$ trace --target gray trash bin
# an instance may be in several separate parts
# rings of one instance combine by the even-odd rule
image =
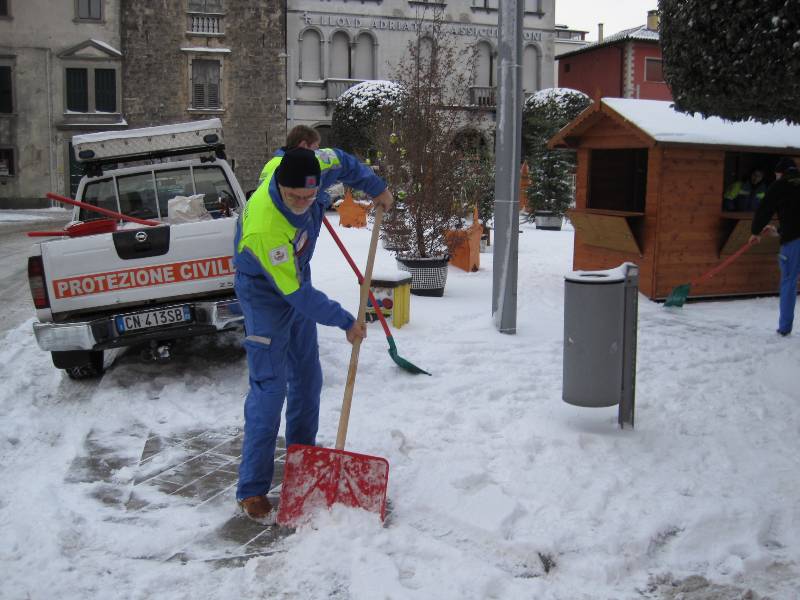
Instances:
[[[620,404],[619,421],[621,428],[626,421],[633,427],[634,410],[638,302],[638,266],[632,263],[624,263],[617,268],[603,271],[574,271],[565,276],[563,380],[563,400],[570,404],[586,407],[607,407]]]

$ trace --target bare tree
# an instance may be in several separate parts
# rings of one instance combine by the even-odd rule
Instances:
[[[446,248],[445,231],[462,227],[464,215],[472,209],[461,200],[459,172],[463,170],[463,151],[455,141],[459,132],[473,125],[477,113],[466,108],[475,56],[459,47],[442,19],[441,9],[433,10],[430,18],[421,18],[416,21],[416,38],[409,43],[408,52],[398,65],[393,79],[404,88],[400,109],[393,118],[385,119],[376,136],[375,142],[380,169],[397,195],[397,207],[385,221],[383,233],[387,246],[407,256],[428,257],[445,254]]]

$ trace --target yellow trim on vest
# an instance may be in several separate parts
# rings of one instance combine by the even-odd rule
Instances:
[[[337,167],[341,164],[339,159],[335,152],[332,148],[326,148],[315,151],[320,167],[321,171]],[[264,166],[259,177],[259,184],[266,180],[269,181],[282,160],[282,156],[276,156],[269,160]]]
[[[277,168],[281,161],[282,157],[276,156],[271,159],[265,164],[259,177],[259,184],[265,180],[269,180]]]
[[[238,253],[248,250],[259,262],[266,272],[271,276],[281,293],[288,295],[300,288],[300,280],[295,258],[293,243],[297,235],[298,229],[291,225],[275,205],[269,193],[269,181],[263,183],[249,199],[242,216],[241,237],[237,249]]]

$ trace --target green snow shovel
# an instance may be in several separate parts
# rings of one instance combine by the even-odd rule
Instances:
[[[431,374],[403,358],[398,355],[397,348],[381,310],[378,305],[371,290],[369,290],[369,297],[384,331],[389,345],[389,354],[393,361],[403,369],[413,374]],[[323,216],[323,222],[330,233],[357,277],[359,284],[363,282],[363,277],[360,271],[327,218]]]

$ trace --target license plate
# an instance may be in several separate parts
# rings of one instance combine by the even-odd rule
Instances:
[[[122,315],[116,316],[115,320],[117,329],[119,333],[125,333],[165,325],[169,325],[188,322],[192,320],[189,306],[185,305],[171,308],[139,312],[134,314]]]

